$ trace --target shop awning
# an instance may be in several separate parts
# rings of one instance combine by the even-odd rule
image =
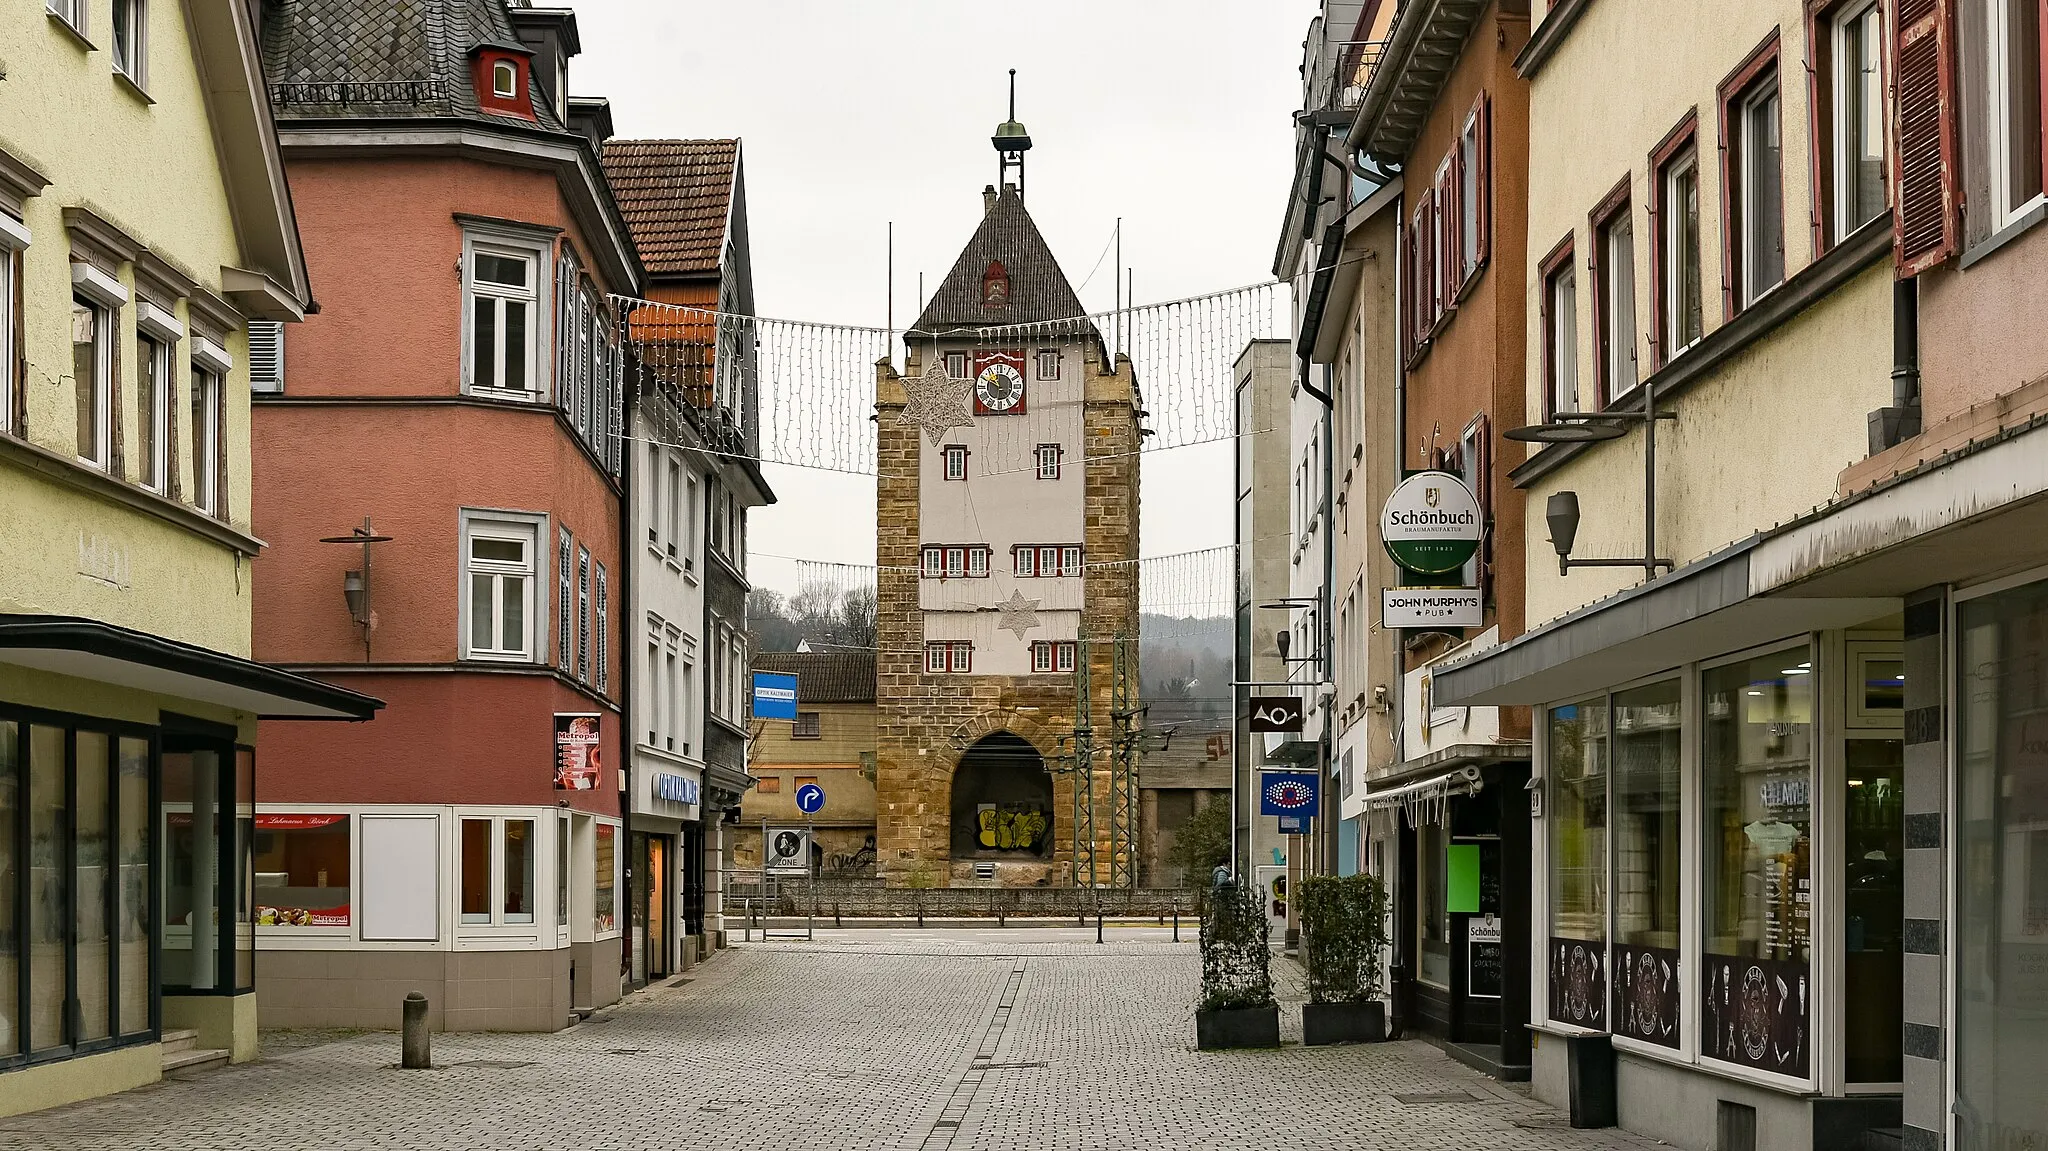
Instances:
[[[1399,808],[1406,812],[1411,826],[1442,822],[1448,801],[1451,797],[1477,794],[1483,787],[1483,779],[1478,765],[1468,764],[1458,769],[1383,791],[1367,791],[1364,801],[1365,810],[1372,811]]]
[[[261,663],[91,619],[33,615],[0,615],[0,662],[17,666],[255,713],[262,718],[367,720],[384,705],[380,700]]]
[[[1856,625],[1898,610],[1899,599],[1886,597],[1823,598],[1761,595],[1752,580],[1752,559],[1761,537],[1752,537],[1654,581],[1584,607],[1509,642],[1433,672],[1432,699],[1439,706],[1536,705],[1570,699],[1688,663],[1811,631]]]

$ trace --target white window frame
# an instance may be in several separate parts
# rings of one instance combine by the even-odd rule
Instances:
[[[672,716],[669,712],[668,702],[670,695],[668,688],[674,681],[675,653],[671,650],[664,652],[660,619],[650,614],[648,620],[646,675],[647,690],[650,700],[646,745],[652,747],[662,746],[662,736],[672,730]],[[665,657],[668,674],[663,676]]]
[[[944,578],[964,578],[966,574],[966,548],[962,546],[947,546],[944,550],[945,563],[944,570]]]
[[[692,754],[695,716],[693,691],[695,664],[695,648],[693,640],[681,636],[676,628],[670,627],[667,634],[671,643],[681,638],[680,678],[671,684],[674,694],[671,718],[673,728],[680,733],[680,747],[671,742],[668,749],[677,751],[686,756]]]
[[[1060,563],[1059,574],[1063,576],[1078,576],[1082,574],[1082,548],[1078,545],[1062,545],[1060,552]]]
[[[82,38],[87,37],[87,21],[89,5],[86,0],[46,0],[46,9],[50,15],[62,21]]]
[[[1766,292],[1782,283],[1787,270],[1784,170],[1783,104],[1780,71],[1773,65],[1734,100],[1739,144],[1737,190],[1741,210],[1736,243],[1740,250],[1738,295],[1742,308],[1752,305]],[[1767,283],[1759,279],[1759,256],[1764,253],[1762,233],[1758,230],[1759,219],[1757,162],[1762,149],[1759,134],[1760,116],[1764,105],[1770,106],[1771,127],[1778,131],[1777,211],[1776,228],[1778,276]]]
[[[76,457],[83,463],[103,471],[111,469],[112,422],[113,416],[112,394],[114,343],[118,313],[116,308],[82,286],[73,292],[73,306],[90,308],[93,316],[95,378],[93,382],[94,440],[91,454],[79,453]],[[74,273],[87,266],[74,263]],[[77,437],[74,425],[74,446]]]
[[[924,578],[943,578],[943,549],[935,546],[927,546],[922,549],[922,574]]]
[[[1875,14],[1879,68],[1876,113],[1878,117],[1877,138],[1881,151],[1888,149],[1884,119],[1888,112],[1885,70],[1885,34],[1883,13],[1877,0],[1853,5],[1835,17],[1830,30],[1833,92],[1831,136],[1834,169],[1831,240],[1838,243],[1851,231],[1869,221],[1851,221],[1853,209],[1849,199],[1848,172],[1858,157],[1851,157],[1849,122],[1845,113],[1850,89],[1860,71],[1860,60],[1851,59],[1851,28],[1866,16]]]
[[[942,450],[944,469],[944,479],[950,481],[964,481],[967,477],[967,467],[968,449],[963,445],[946,445]]]
[[[960,351],[945,352],[945,366],[947,375],[953,379],[964,379],[969,378],[971,361],[967,352]]]
[[[1705,273],[1700,222],[1705,206],[1702,191],[1697,137],[1680,156],[1675,157],[1659,171],[1661,220],[1657,242],[1661,247],[1660,270],[1662,285],[1663,315],[1658,320],[1667,351],[1666,363],[1704,338],[1706,329],[1704,312],[1706,285],[1702,279],[1700,336],[1680,343],[1687,319],[1684,308],[1685,257],[1689,246],[1692,261]],[[1676,191],[1680,179],[1690,175],[1694,189],[1695,213],[1688,227],[1682,199]]]
[[[2013,128],[2012,11],[2016,4],[2034,4],[2037,0],[1987,0],[1985,72],[1988,87],[1985,113],[1991,174],[1990,203],[1994,230],[2004,227],[2045,200],[2042,192],[2022,201],[2015,202],[2011,170],[2015,135]],[[2037,70],[2041,65],[2040,48],[2036,43]]]
[[[967,548],[967,577],[972,578],[983,578],[989,576],[989,560],[990,552],[988,547],[977,547]]]
[[[1055,672],[1072,672],[1076,670],[1078,651],[1078,641],[1057,641],[1054,648],[1055,662]]]
[[[518,79],[518,69],[515,63],[509,60],[499,59],[492,64],[492,95],[499,99],[515,99],[517,95]]]
[[[176,456],[169,441],[169,415],[176,365],[176,342],[154,332],[143,331],[138,334],[138,393],[144,376],[153,384],[153,396],[147,410],[138,413],[150,430],[151,451],[138,461],[143,469],[139,477],[140,486],[161,495],[169,491],[168,475]],[[147,341],[150,354],[145,357],[141,354],[143,341]]]
[[[546,270],[553,266],[551,239],[514,229],[482,227],[472,223],[466,227],[463,241],[461,273],[462,376],[466,393],[541,403],[551,394],[541,366],[550,362],[545,318],[552,314]],[[475,257],[480,253],[525,260],[529,270],[528,288],[524,294],[508,287],[490,286],[482,291],[486,298],[521,301],[527,302],[525,388],[477,384],[474,308],[479,289],[475,274]],[[502,380],[505,374],[500,363],[496,378]]]
[[[1595,317],[1599,336],[1605,336],[1604,348],[1596,341],[1596,352],[1608,361],[1602,364],[1608,403],[1633,391],[1642,382],[1636,319],[1635,238],[1632,206],[1625,203],[1620,210],[1594,228],[1593,240],[1599,250],[1600,297],[1608,315]],[[1628,252],[1616,253],[1616,226],[1627,226]],[[1626,333],[1619,331],[1616,320],[1626,317]]]
[[[648,512],[646,536],[649,549],[657,554],[661,553],[661,529],[668,521],[664,514],[664,489],[661,484],[663,474],[664,460],[662,449],[656,444],[650,443],[647,448],[647,461],[646,480],[648,487]]]
[[[536,612],[540,589],[550,576],[539,542],[549,537],[547,516],[504,511],[463,509],[460,513],[460,555],[458,584],[460,657],[470,660],[516,663],[540,663]],[[471,645],[472,612],[471,581],[472,574],[513,575],[524,577],[522,618],[525,628],[521,648],[476,648]],[[474,560],[470,541],[476,537],[517,540],[525,546],[528,559],[523,567],[506,561]],[[496,618],[501,612],[502,581],[493,580],[494,635]]]
[[[946,669],[948,647],[944,641],[927,641],[926,646],[925,673],[930,674],[943,673]]]
[[[220,455],[225,449],[222,439],[222,421],[225,372],[202,356],[195,354],[190,357],[191,365],[187,380],[190,395],[188,399],[195,411],[189,431],[191,437],[193,478],[190,501],[194,507],[211,515],[221,516],[224,494],[220,490]],[[199,344],[202,349],[208,342],[202,339]]]
[[[1036,673],[1047,673],[1053,670],[1054,658],[1052,641],[1035,641],[1032,645],[1032,670]]]
[[[1060,377],[1060,352],[1056,349],[1040,349],[1036,355],[1036,378],[1041,381],[1057,381]]]
[[[1036,478],[1042,480],[1056,480],[1060,478],[1063,453],[1062,445],[1055,443],[1038,444],[1036,451]]]
[[[147,0],[112,0],[112,17],[110,26],[111,53],[114,71],[129,81],[139,90],[146,90],[148,49],[147,31],[148,19]],[[126,40],[126,54],[122,51],[124,36]]]
[[[1013,557],[1014,575],[1034,578],[1037,574],[1036,558],[1037,552],[1035,545],[1019,545],[1013,549]]]
[[[973,646],[972,641],[958,640],[947,641],[947,670],[951,673],[971,674]]]
[[[684,469],[681,461],[672,456],[668,459],[666,477],[668,496],[665,555],[670,563],[677,563],[679,548],[683,547],[682,538],[682,523],[686,513],[683,476]]]
[[[30,244],[29,230],[18,219],[0,210],[0,432],[14,432],[15,396],[21,383],[17,375],[16,342],[20,318],[16,308],[16,286],[22,264],[21,250]]]
[[[1577,266],[1574,254],[1543,277],[1543,289],[1548,300],[1545,318],[1545,338],[1550,346],[1549,378],[1546,382],[1552,414],[1584,411],[1578,377],[1577,334]]]
[[[544,881],[551,878],[552,860],[544,867],[540,846],[543,821],[541,811],[508,814],[472,809],[458,809],[455,815],[454,866],[454,912],[458,934],[475,935],[495,929],[540,930],[543,905],[554,898],[553,886]],[[461,909],[464,884],[462,841],[465,823],[473,821],[489,825],[489,910],[485,918],[472,919]],[[508,855],[505,846],[507,824],[520,822],[529,823],[529,857],[533,873],[529,891],[530,911],[515,918],[503,909],[510,886],[507,882]]]

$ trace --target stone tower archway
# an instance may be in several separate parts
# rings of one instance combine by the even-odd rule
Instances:
[[[950,856],[955,860],[1043,860],[1052,858],[1055,836],[1053,779],[1040,752],[1028,741],[1013,732],[997,731],[981,737],[961,757],[952,777],[950,803]]]

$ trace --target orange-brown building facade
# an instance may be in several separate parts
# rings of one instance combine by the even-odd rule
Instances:
[[[418,7],[387,44],[408,80],[334,74],[334,61],[360,58],[349,30],[364,25],[359,0],[292,0],[267,8],[264,51],[320,313],[281,346],[282,373],[254,405],[255,531],[274,544],[256,565],[255,648],[263,657],[390,700],[381,723],[357,727],[267,722],[254,865],[267,1021],[277,1025],[392,1027],[406,991],[426,991],[438,1029],[555,1030],[620,995],[624,847],[619,799],[622,704],[622,351],[607,294],[637,292],[641,269],[597,162],[608,119],[603,102],[565,99],[566,62],[577,46],[570,12],[506,7],[502,0],[442,0]],[[451,28],[494,30],[462,44],[441,34]]]

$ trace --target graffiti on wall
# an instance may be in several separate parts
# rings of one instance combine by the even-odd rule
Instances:
[[[989,803],[977,807],[978,842],[984,849],[1034,851],[1038,850],[1050,824],[1049,813],[1043,809],[1026,807],[1000,808]]]

